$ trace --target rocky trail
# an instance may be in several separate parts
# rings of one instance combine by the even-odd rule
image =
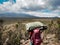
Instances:
[[[21,40],[20,43],[21,41],[21,45],[29,45],[30,44],[30,40],[25,40],[27,41]]]
[[[60,43],[56,42],[55,34],[48,34],[44,39],[42,43],[40,44],[43,45],[59,45]],[[20,45],[30,45],[30,40],[25,40],[27,41],[21,40],[21,42],[22,44]]]

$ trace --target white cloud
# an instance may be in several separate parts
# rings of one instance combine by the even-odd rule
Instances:
[[[26,12],[24,13],[28,14],[38,17],[58,17],[60,15],[57,13],[52,13],[54,12],[49,13],[37,12]]]
[[[11,4],[10,2],[5,2],[2,4],[0,4],[0,13],[4,13],[9,11]]]
[[[55,1],[53,0],[16,0],[16,3],[9,7],[14,8],[16,9],[14,10],[16,10],[20,9],[24,7],[25,8],[47,8],[52,9],[53,7],[52,8],[52,3],[50,3]],[[9,6],[9,4],[10,6],[13,1],[10,0],[10,2],[5,2],[1,5],[5,5],[5,8]],[[1,6],[0,5],[0,7],[1,7]]]
[[[0,4],[0,13],[10,12],[15,13],[22,13],[20,12],[30,14],[35,16],[44,17],[42,16],[46,17],[47,15],[47,17],[51,16],[49,17],[58,16],[58,14],[57,14],[59,11],[60,13],[60,6],[56,7],[58,8],[54,7],[53,7],[54,0],[16,0],[16,4],[15,2],[13,5],[11,1],[5,2],[2,4]],[[31,11],[34,9],[35,10],[40,10],[47,9],[52,10],[52,13],[46,13],[34,11],[35,12]],[[23,12],[26,10],[29,10],[27,12]],[[57,12],[57,13],[55,13],[53,12]],[[52,1],[53,3],[51,3]],[[53,10],[54,8],[55,10]],[[55,0],[55,2],[56,2],[56,1]],[[57,9],[55,9],[55,8],[56,8]]]
[[[16,0],[16,3],[14,4],[13,5],[11,1],[7,2],[4,2],[4,3],[0,5],[0,10],[3,10],[4,8],[4,11],[8,11],[6,10],[11,11],[13,12],[14,10],[14,12],[17,11],[19,11],[23,8],[28,8],[26,9],[33,8],[37,8],[38,5],[38,8],[43,8],[43,6],[45,3],[41,0]],[[1,7],[2,7],[2,8],[1,9]]]

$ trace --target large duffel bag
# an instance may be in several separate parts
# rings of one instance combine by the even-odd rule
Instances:
[[[36,28],[40,28],[40,30],[44,30],[47,29],[47,26],[40,22],[31,22],[26,24],[25,23],[26,28],[27,29],[25,30],[32,31]]]

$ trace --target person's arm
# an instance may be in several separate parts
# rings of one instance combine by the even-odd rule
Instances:
[[[29,39],[31,39],[32,34],[33,33],[29,32]]]
[[[43,31],[41,34],[41,39],[43,43],[44,36]]]

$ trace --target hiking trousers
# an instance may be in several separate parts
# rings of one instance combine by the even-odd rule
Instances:
[[[32,41],[30,41],[30,45],[34,45]]]

